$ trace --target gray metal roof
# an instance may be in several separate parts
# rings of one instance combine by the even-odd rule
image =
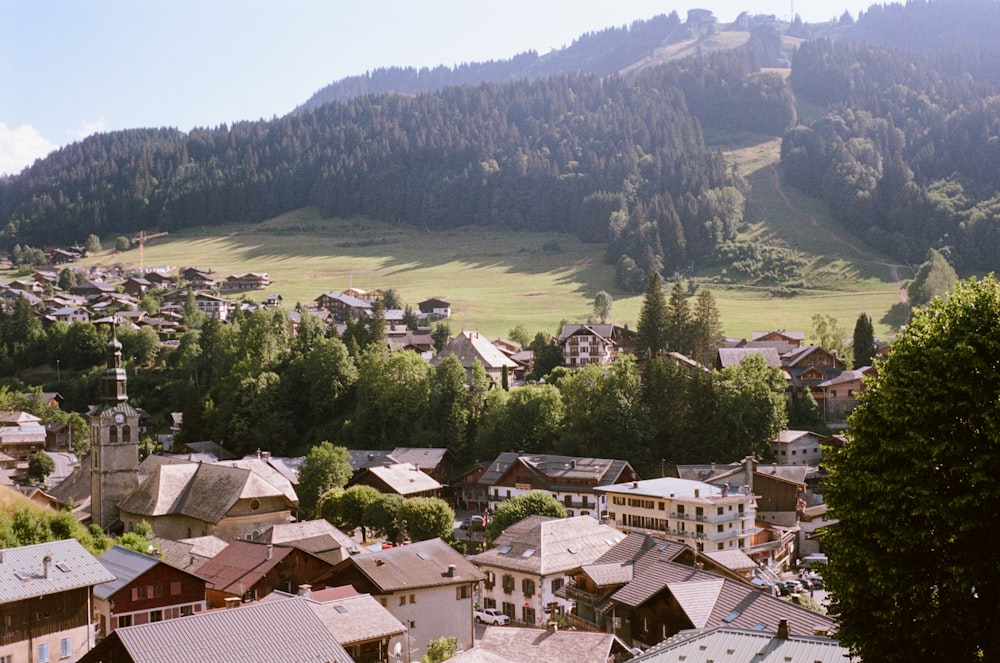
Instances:
[[[110,637],[119,639],[135,663],[161,663],[167,659],[172,663],[307,663],[353,663],[352,659],[302,599],[293,597],[286,600],[258,603],[230,609],[224,609],[176,619],[116,629]]]
[[[823,637],[796,636],[778,637],[774,631],[716,627],[682,631],[632,660],[636,663],[671,663],[683,661],[740,661],[750,663],[785,663],[789,661],[800,661],[810,663],[844,663],[851,660],[848,649],[835,640]]]
[[[114,576],[114,580],[97,585],[94,590],[95,598],[106,599],[113,595],[120,589],[160,562],[158,559],[120,546],[115,545],[100,556],[97,561]]]
[[[0,604],[96,585],[115,580],[114,576],[74,539],[64,540],[0,550]],[[50,558],[47,578],[45,571],[45,557]]]

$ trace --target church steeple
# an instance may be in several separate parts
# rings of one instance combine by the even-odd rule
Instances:
[[[120,403],[127,402],[128,398],[126,388],[127,377],[126,372],[122,365],[122,344],[117,340],[116,325],[113,321],[111,336],[107,344],[107,364],[101,379],[101,405],[105,407],[112,407]]]

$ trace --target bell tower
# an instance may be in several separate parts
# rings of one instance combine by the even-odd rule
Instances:
[[[92,522],[106,531],[119,519],[118,506],[138,486],[139,466],[138,452],[139,432],[139,414],[128,402],[126,387],[126,372],[122,365],[121,355],[122,345],[117,339],[116,325],[112,324],[111,336],[107,346],[107,365],[101,377],[101,390],[100,403],[88,413],[91,437],[91,502]]]

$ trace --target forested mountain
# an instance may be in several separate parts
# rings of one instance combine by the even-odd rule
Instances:
[[[635,80],[577,74],[503,84],[454,87],[422,95],[369,95],[272,120],[192,131],[140,130],[96,135],[59,151],[17,177],[0,181],[0,209],[6,245],[77,241],[94,234],[256,221],[313,203],[328,215],[360,215],[435,228],[479,224],[574,233],[586,241],[614,241],[608,260],[623,259],[623,283],[640,290],[647,273],[713,259],[717,246],[733,238],[743,218],[743,196],[737,180],[717,153],[704,147],[701,125],[688,110],[688,103],[704,110],[703,124],[738,122],[737,129],[782,131],[794,121],[793,102],[782,77],[752,74],[752,58],[746,53],[721,54],[649,70]],[[745,109],[738,113],[713,111],[719,108]]]
[[[887,34],[891,25],[897,26],[894,44],[923,51],[919,53],[892,50],[862,42],[816,40],[803,44],[795,55],[790,82],[797,95],[832,109],[825,117],[808,127],[798,126],[783,137],[782,161],[788,181],[827,201],[844,224],[886,252],[912,262],[920,262],[930,247],[940,250],[958,269],[993,270],[1000,256],[1000,100],[997,96],[1000,62],[995,53],[995,31],[1000,25],[1000,3],[968,0],[945,3],[921,1],[867,12],[859,22],[864,32]],[[943,43],[931,38],[935,32],[954,37]],[[966,35],[960,43],[953,39],[959,34]]]
[[[837,40],[806,40],[793,56],[790,80],[761,69],[784,56],[779,26],[760,20],[745,45],[724,53],[702,54],[622,75],[614,74],[669,40],[691,35],[675,14],[583,36],[569,48],[541,57],[526,53],[507,62],[419,72],[436,92],[368,94],[378,76],[364,76],[347,100],[305,107],[283,118],[193,130],[143,129],[96,135],[62,149],[15,177],[0,178],[0,246],[79,242],[92,233],[99,235],[257,221],[312,204],[328,215],[364,216],[437,229],[474,224],[572,233],[587,241],[606,241],[622,287],[640,290],[647,274],[729,262],[746,253],[734,240],[743,220],[746,183],[704,144],[702,129],[784,136],[782,159],[788,181],[827,201],[846,225],[882,249],[916,262],[933,246],[960,268],[990,269],[1000,256],[996,214],[1000,207],[1000,119],[995,91],[1000,59],[986,57],[993,45],[991,27],[1000,24],[997,1],[967,0],[920,2],[872,9],[851,25],[846,20],[828,30]],[[794,91],[800,98],[830,109],[828,116],[809,126],[796,126]],[[958,48],[933,47],[932,32],[950,36],[969,24],[980,25]],[[893,37],[897,50],[857,40],[873,34]],[[485,75],[509,82],[476,82]],[[399,86],[412,75],[399,69]]]

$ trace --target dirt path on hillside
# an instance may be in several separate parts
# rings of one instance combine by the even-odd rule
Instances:
[[[829,235],[833,240],[850,248],[868,258],[872,263],[885,266],[889,269],[891,278],[895,285],[899,296],[899,301],[909,307],[909,299],[904,280],[900,277],[900,268],[905,266],[900,264],[882,261],[865,247],[854,244],[842,237],[832,230],[820,224],[814,216],[803,214],[789,199],[783,190],[780,174],[774,163],[767,166],[773,188],[783,201],[787,208],[800,215],[805,216],[814,228]]]

